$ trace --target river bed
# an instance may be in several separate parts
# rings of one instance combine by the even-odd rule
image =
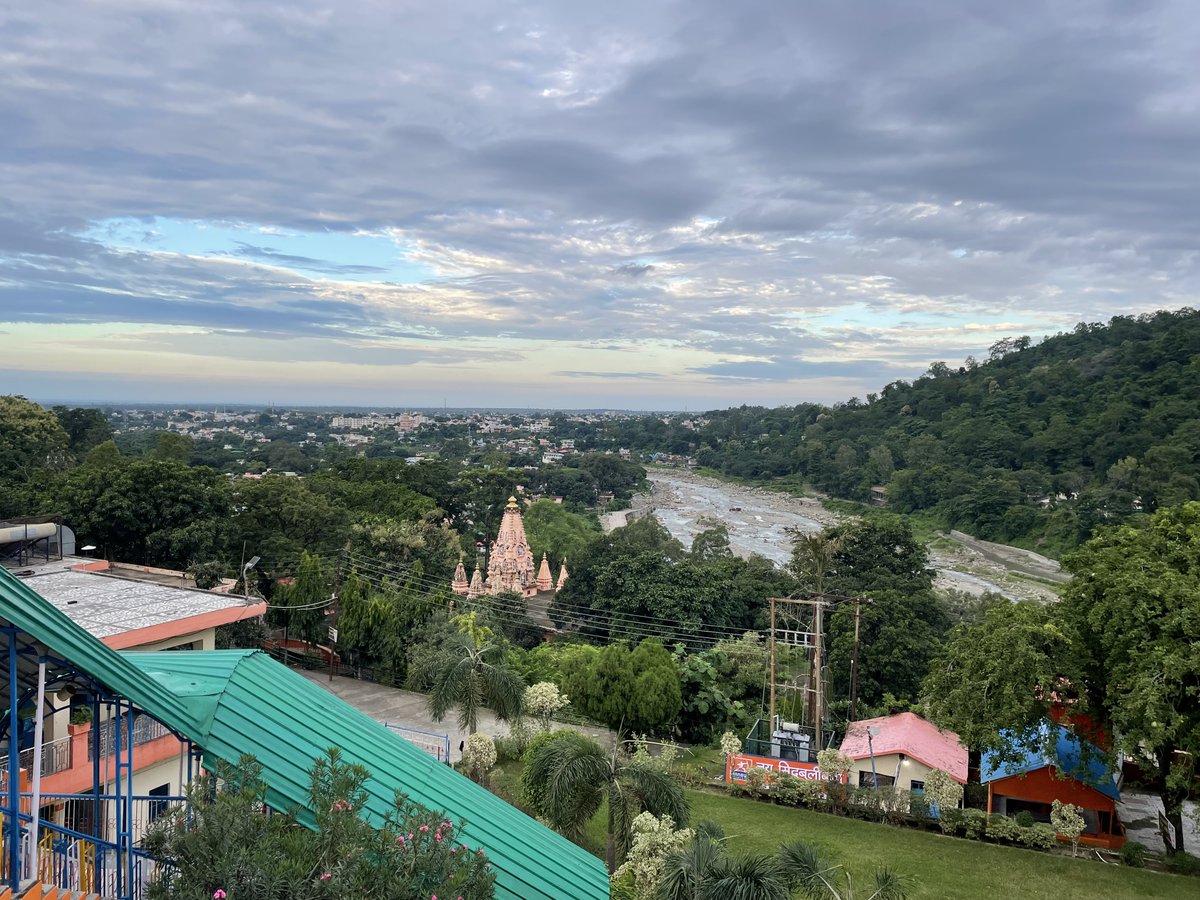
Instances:
[[[687,547],[698,532],[722,523],[728,528],[731,548],[740,556],[759,554],[782,566],[791,558],[792,531],[817,531],[846,519],[826,509],[816,497],[797,497],[779,492],[734,484],[680,470],[651,469],[648,473],[652,491],[636,498],[631,512],[614,514],[605,520],[606,530],[624,523],[627,515],[636,517],[650,510],[672,535]],[[936,570],[935,586],[977,595],[992,591],[1014,599],[1025,597],[1051,599],[1056,596],[1048,586],[1029,579],[1020,569],[1011,569],[973,547],[946,540],[930,551],[931,566]]]

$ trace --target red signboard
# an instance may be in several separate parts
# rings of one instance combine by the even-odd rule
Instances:
[[[759,768],[773,774],[787,774],[801,779],[817,781],[827,780],[816,763],[798,762],[746,754],[731,754],[726,757],[726,782],[742,782],[746,780],[746,773],[752,768]]]

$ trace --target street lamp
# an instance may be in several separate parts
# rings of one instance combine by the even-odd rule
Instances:
[[[260,556],[254,556],[242,567],[242,577],[244,592],[244,596],[247,603],[249,602],[248,574],[260,561]]]
[[[880,728],[876,727],[869,727],[867,733],[873,780],[873,790],[878,792],[878,780],[873,749],[873,736],[877,736],[880,732]]]

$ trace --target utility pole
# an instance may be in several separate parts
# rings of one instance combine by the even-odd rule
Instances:
[[[335,664],[336,648],[338,641],[339,598],[343,575],[343,569],[346,552],[344,547],[339,550],[335,572],[333,589],[331,599],[333,605],[332,622],[329,626],[330,655],[329,660],[329,681],[333,682],[335,671]]]
[[[861,611],[861,602],[856,598],[855,603],[854,636],[850,680],[850,712],[849,719],[854,722],[857,718],[857,688]]]
[[[816,684],[815,688],[816,708],[816,713],[814,721],[815,729],[815,743],[817,751],[822,750],[823,702],[823,656],[822,652],[823,640],[823,619],[824,601],[816,601],[815,607],[814,649]]]
[[[775,663],[776,599],[770,597],[770,625],[769,648],[770,692],[769,720],[769,728],[773,733],[775,714],[775,673],[776,667]]]

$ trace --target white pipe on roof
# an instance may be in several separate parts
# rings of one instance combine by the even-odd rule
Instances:
[[[57,533],[57,525],[53,523],[36,524],[12,526],[0,528],[0,544],[11,543],[28,540],[35,540],[53,536]]]

